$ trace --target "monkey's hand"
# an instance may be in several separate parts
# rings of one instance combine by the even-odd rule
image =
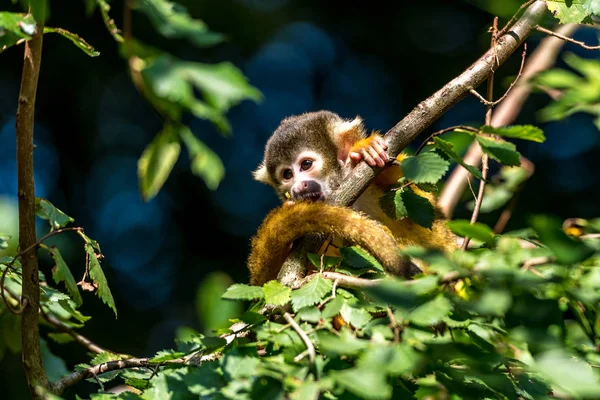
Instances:
[[[386,151],[388,147],[387,143],[384,141],[383,137],[376,133],[372,133],[368,138],[362,139],[354,143],[354,144],[350,150],[349,156],[353,163],[354,166],[363,159],[372,167],[376,166],[383,167],[388,162],[389,157]]]

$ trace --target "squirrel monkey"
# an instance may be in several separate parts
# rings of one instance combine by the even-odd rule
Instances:
[[[352,208],[334,206],[326,203],[333,192],[349,174],[354,166],[363,159],[371,166],[384,167],[389,160],[386,150],[388,146],[378,133],[367,135],[361,119],[345,120],[336,114],[328,111],[318,111],[285,118],[267,142],[263,161],[254,173],[255,179],[272,186],[285,204],[281,207],[273,210],[266,218],[253,239],[248,263],[251,284],[259,285],[276,278],[294,240],[311,233],[331,235],[362,247],[378,259],[389,273],[409,277],[420,271],[414,264],[400,254],[399,247],[418,245],[446,250],[454,248],[455,238],[440,220],[435,221],[431,230],[414,223],[409,219],[393,220],[380,208],[379,199],[403,175],[398,165],[387,167],[355,202]],[[433,201],[426,193],[419,193]]]

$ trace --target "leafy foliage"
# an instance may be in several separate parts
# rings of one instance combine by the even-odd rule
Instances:
[[[562,24],[573,23],[592,23],[591,14],[600,15],[600,6],[596,0],[545,0],[549,9]]]

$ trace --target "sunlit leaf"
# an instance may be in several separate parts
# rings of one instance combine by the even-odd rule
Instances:
[[[322,278],[319,274],[297,290],[292,291],[291,298],[292,306],[296,311],[304,307],[313,305],[321,300],[325,294],[330,293],[332,287],[332,283],[330,280]]]
[[[592,8],[591,3],[594,0],[546,0],[547,7],[562,24],[575,23],[591,23],[591,12],[598,12],[597,8]]]
[[[12,237],[11,235],[0,233],[0,250],[4,250],[4,249],[8,248],[9,244],[8,242]]]
[[[10,47],[16,44],[20,40],[28,40],[36,31],[36,23],[33,16],[30,14],[25,14],[5,12],[0,12],[0,53]]]
[[[402,172],[409,181],[416,183],[435,183],[440,180],[447,170],[449,165],[448,161],[445,160],[434,152],[426,152],[418,155],[404,158],[401,163]]]
[[[556,350],[539,355],[536,360],[535,368],[552,383],[573,396],[588,398],[600,398],[600,380],[591,367],[586,363],[577,360],[560,350]]]
[[[116,318],[117,314],[117,311],[111,291],[94,249],[92,245],[88,244],[85,244],[85,248],[88,258],[89,277],[93,280],[97,296],[114,311]]]
[[[484,153],[488,154],[493,159],[507,166],[515,166],[520,164],[520,155],[516,150],[516,146],[512,143],[503,140],[477,135],[476,139]]]
[[[527,140],[536,142],[543,143],[546,139],[543,132],[540,128],[530,125],[515,125],[503,127],[493,127],[485,125],[479,128],[481,132],[506,137]]]
[[[41,218],[47,220],[53,229],[57,229],[62,228],[75,220],[67,215],[57,208],[51,203],[48,200],[36,197],[36,215]]]
[[[181,147],[179,141],[179,137],[177,133],[177,128],[171,124],[167,123],[162,130],[152,141],[146,148],[138,161],[138,174],[140,191],[144,200],[148,201],[154,197],[162,187],[172,170],[179,156]]]
[[[453,307],[449,300],[444,295],[438,295],[436,298],[416,308],[408,314],[406,318],[412,323],[422,326],[429,326],[438,323],[448,316],[451,311],[452,311]]]
[[[449,221],[446,224],[453,232],[460,236],[473,238],[482,242],[487,243],[494,239],[495,235],[492,229],[486,225],[482,223],[476,222],[472,224],[467,220],[455,220]]]
[[[266,303],[271,304],[278,306],[281,306],[285,304],[290,301],[291,289],[275,280],[268,282],[263,286],[265,301]]]
[[[392,392],[392,388],[386,380],[386,376],[379,371],[370,369],[354,368],[336,372],[334,376],[337,383],[350,392],[362,399],[385,399],[390,398]]]
[[[264,291],[262,287],[258,286],[253,286],[242,284],[232,284],[223,295],[222,298],[226,299],[237,300],[250,300],[264,297]]]
[[[403,203],[406,208],[408,217],[414,222],[426,228],[431,228],[435,217],[435,211],[432,204],[428,199],[417,194],[410,188],[407,188],[401,191],[401,195]]]
[[[152,23],[159,32],[166,37],[171,38],[185,38],[195,45],[201,47],[211,46],[222,42],[224,38],[221,34],[211,32],[203,21],[192,18],[181,4],[172,2],[165,0],[135,0],[133,4],[136,9],[146,14]]]

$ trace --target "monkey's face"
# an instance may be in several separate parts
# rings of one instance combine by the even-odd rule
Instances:
[[[292,161],[293,162],[280,165],[275,169],[274,179],[276,182],[275,189],[282,198],[297,201],[301,200],[318,201],[322,201],[327,199],[338,185],[341,180],[341,169],[336,169],[326,157],[314,151],[306,150],[299,153]]]

